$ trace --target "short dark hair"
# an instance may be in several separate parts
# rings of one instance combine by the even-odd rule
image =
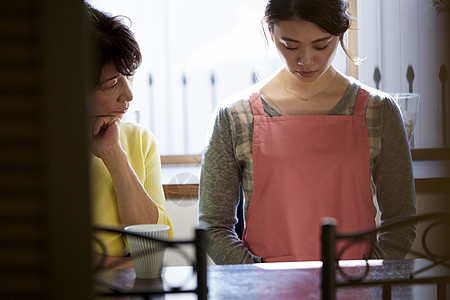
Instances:
[[[88,69],[91,77],[91,87],[94,88],[100,84],[102,70],[105,65],[112,62],[120,73],[128,76],[134,74],[136,70],[141,64],[142,58],[139,45],[136,40],[133,33],[123,20],[126,17],[120,16],[112,16],[91,6],[91,5],[85,2],[87,13],[87,30],[88,40],[92,56],[91,62]]]

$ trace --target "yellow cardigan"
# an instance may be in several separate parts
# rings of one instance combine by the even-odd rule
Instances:
[[[126,152],[130,163],[140,181],[149,195],[158,206],[159,215],[157,224],[165,224],[170,226],[169,238],[173,238],[173,226],[170,218],[165,209],[165,198],[161,182],[161,163],[156,141],[152,133],[147,129],[137,124],[128,122],[120,122],[120,141],[123,148]],[[111,177],[106,167],[101,159],[92,155],[91,166],[92,210],[92,219],[94,225],[98,225],[114,227],[123,227],[120,221],[116,198]],[[126,241],[125,236],[111,233],[100,232],[95,235],[106,248],[108,255],[119,256],[127,255]],[[98,243],[94,241],[93,245],[96,252],[103,253],[102,249]]]

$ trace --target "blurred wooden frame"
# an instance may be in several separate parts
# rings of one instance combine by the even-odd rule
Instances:
[[[202,157],[201,153],[196,155],[169,155],[161,156],[161,164],[164,165],[200,165],[201,163]]]
[[[450,148],[432,148],[428,149],[411,149],[412,160],[450,160]],[[173,155],[161,156],[161,161],[162,165],[201,165],[202,157],[201,153],[196,155]]]
[[[188,200],[198,198],[199,184],[163,184],[163,188],[166,199],[175,199],[182,200],[184,199]],[[180,167],[188,165],[191,166],[198,166],[200,167],[202,159],[202,155],[198,154],[196,155],[171,155],[161,156],[161,162],[162,166],[180,166]]]

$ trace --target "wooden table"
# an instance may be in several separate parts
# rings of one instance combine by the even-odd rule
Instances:
[[[318,261],[311,262],[275,263],[270,263],[247,265],[236,265],[208,266],[208,299],[283,299],[321,299],[320,287],[322,262]],[[170,290],[170,285],[178,285],[185,280],[181,289],[195,289],[196,285],[195,272],[193,277],[188,277],[192,272],[192,267],[165,267],[163,273],[163,279],[148,280],[135,278],[134,269],[111,270],[103,271],[97,274],[97,278],[109,284],[116,286],[118,290],[128,290],[135,291],[149,289],[162,289]],[[430,261],[422,259],[392,261],[369,260],[370,269],[363,282],[378,280],[401,280],[408,279],[410,274],[430,265]],[[390,294],[393,299],[437,299],[437,285],[432,283],[422,284],[392,285]],[[381,285],[370,285],[366,286],[337,287],[336,299],[383,299],[383,290]],[[443,298],[450,299],[449,269],[441,267],[435,267],[418,274],[415,278],[422,279],[431,277],[446,276],[447,295]],[[366,261],[341,261],[342,269],[348,274],[353,277],[361,276],[365,272]],[[168,294],[150,299],[197,299],[196,294]],[[113,298],[101,297],[97,299],[139,299],[123,296]],[[337,281],[343,281],[343,276],[337,271]]]

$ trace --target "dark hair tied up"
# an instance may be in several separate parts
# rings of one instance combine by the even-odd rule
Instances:
[[[268,29],[272,32],[275,24],[279,21],[298,20],[308,21],[316,25],[323,30],[335,36],[338,36],[342,47],[347,56],[357,65],[362,61],[360,58],[352,58],[343,42],[344,33],[349,29],[353,18],[348,12],[348,4],[346,0],[268,0],[263,21],[268,24]]]
[[[264,20],[269,23],[276,23],[277,21],[299,19],[313,23],[325,31],[336,36],[342,36],[350,26],[352,18],[348,12],[348,3],[344,0],[269,0],[266,7]]]

